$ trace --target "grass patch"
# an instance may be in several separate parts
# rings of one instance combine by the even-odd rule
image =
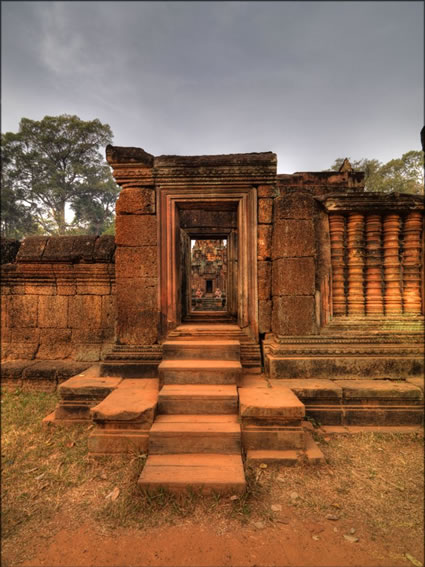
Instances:
[[[91,430],[89,425],[76,425],[72,427],[42,427],[42,419],[53,410],[57,402],[56,394],[17,391],[4,393],[2,397],[2,532],[4,549],[13,554],[17,564],[44,530],[45,538],[65,527],[71,529],[85,522],[92,522],[102,531],[131,528],[142,529],[151,527],[189,523],[206,523],[215,530],[224,531],[233,523],[240,525],[262,522],[265,527],[278,523],[287,523],[294,518],[303,521],[325,520],[327,514],[336,515],[340,521],[363,526],[369,537],[393,540],[395,536],[414,547],[423,537],[423,481],[424,477],[423,434],[379,434],[367,433],[350,436],[318,437],[328,463],[319,467],[301,463],[293,467],[274,465],[246,468],[247,489],[245,494],[235,497],[216,494],[205,496],[192,491],[183,496],[161,491],[154,494],[142,493],[136,484],[147,457],[137,454],[125,456],[91,458],[87,457],[87,440]],[[109,497],[114,490],[120,490],[116,499]]]

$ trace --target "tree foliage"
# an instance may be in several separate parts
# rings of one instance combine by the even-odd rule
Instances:
[[[61,115],[57,116],[46,116],[39,121],[22,118],[17,133],[8,132],[1,137],[2,163],[2,199],[1,230],[3,236],[19,237],[33,233],[62,234],[69,232],[101,233],[111,225],[118,188],[100,151],[113,140],[110,127],[96,119],[91,121],[82,121],[77,116]],[[67,222],[66,213],[70,210],[75,214],[71,223]]]
[[[365,174],[365,187],[367,191],[388,193],[395,192],[399,193],[424,194],[424,152],[412,150],[404,154],[399,158],[391,160],[385,164],[375,159],[364,159],[353,161],[348,157],[354,171],[363,171]],[[331,170],[338,170],[344,161],[344,158],[337,158],[331,168]]]

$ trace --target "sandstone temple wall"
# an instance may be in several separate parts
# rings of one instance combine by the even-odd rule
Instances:
[[[114,257],[115,245],[113,236],[82,236],[66,237],[28,237],[21,244],[17,241],[3,240],[2,245],[1,328],[2,360],[57,360],[98,361],[105,350],[114,343],[116,314]]]

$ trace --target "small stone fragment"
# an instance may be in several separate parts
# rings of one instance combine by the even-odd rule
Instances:
[[[276,479],[279,482],[286,482],[286,480],[282,475],[278,475]]]
[[[334,527],[333,531],[335,532],[335,533],[339,531],[337,527]]]
[[[296,492],[291,492],[290,497],[292,501],[296,501],[299,497],[298,493]]]
[[[264,529],[265,527],[265,526],[264,522],[260,521],[256,522],[253,522],[253,525],[258,529]]]
[[[313,534],[312,539],[316,541],[320,540],[320,537],[316,535],[314,535]]]
[[[346,534],[344,534],[343,538],[351,543],[354,543],[359,541],[359,538],[356,537],[352,535]]]
[[[264,469],[265,469],[269,466],[265,463],[261,463],[259,466],[259,468]]]
[[[326,517],[326,519],[330,520],[335,521],[339,520],[339,517],[335,515],[331,514],[327,514]]]
[[[271,510],[275,512],[283,511],[282,510],[282,505],[278,504],[275,504],[271,505]]]
[[[356,530],[353,528],[351,528],[349,533],[352,534],[354,534]]]
[[[236,495],[232,495],[230,498],[231,502],[232,501],[238,500],[239,497]]]

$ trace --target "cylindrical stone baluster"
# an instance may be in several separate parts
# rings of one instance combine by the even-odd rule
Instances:
[[[349,315],[364,315],[365,311],[364,282],[364,215],[357,213],[350,213],[348,217],[347,232],[347,247],[348,269],[348,311]]]
[[[422,214],[418,212],[411,212],[406,217],[403,229],[403,252],[402,256],[403,288],[403,312],[406,314],[420,314],[422,311],[421,288],[421,243],[422,221]]]
[[[329,217],[329,225],[331,248],[332,282],[332,298],[333,316],[346,315],[346,299],[344,287],[344,273],[345,269],[344,254],[344,232],[345,220],[343,215],[339,214],[331,214]]]
[[[384,301],[385,315],[402,314],[401,278],[400,261],[399,255],[400,253],[399,239],[400,231],[400,215],[396,214],[387,214],[383,222],[384,230],[384,237],[383,241],[384,253],[384,282],[385,288]]]
[[[366,235],[366,315],[383,315],[384,311],[382,281],[382,223],[380,215],[368,215],[366,218],[366,225],[365,229]]]

